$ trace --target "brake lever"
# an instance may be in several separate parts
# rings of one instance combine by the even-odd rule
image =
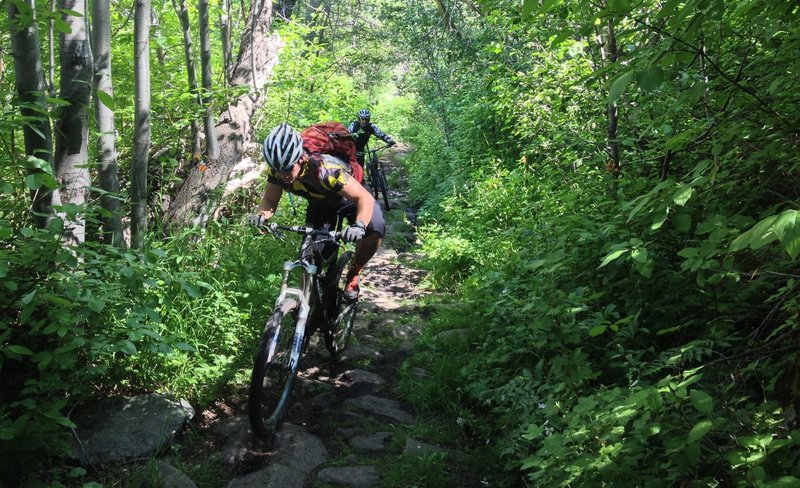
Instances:
[[[278,224],[273,223],[269,223],[261,228],[265,229],[267,233],[271,235],[272,237],[284,242],[286,236],[283,232],[278,229]]]

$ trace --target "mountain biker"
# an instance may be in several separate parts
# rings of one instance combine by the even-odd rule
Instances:
[[[395,141],[389,136],[384,133],[374,124],[370,122],[371,115],[369,110],[363,109],[357,113],[357,120],[352,122],[347,129],[352,133],[357,152],[357,160],[363,167],[364,163],[364,149],[372,135],[384,141],[390,147],[395,145]]]
[[[385,224],[381,209],[372,196],[352,175],[349,164],[336,157],[326,154],[311,154],[303,148],[303,142],[300,133],[284,123],[273,128],[262,144],[262,152],[267,164],[267,184],[256,214],[247,218],[251,225],[262,225],[273,216],[284,191],[303,197],[309,201],[306,213],[306,225],[315,228],[332,228],[336,223],[338,211],[342,211],[349,224],[343,231],[343,241],[356,242],[355,255],[347,275],[346,299],[357,300],[359,293],[359,275],[363,267],[376,252],[385,234]]]

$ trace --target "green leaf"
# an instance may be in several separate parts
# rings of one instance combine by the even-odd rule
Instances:
[[[787,210],[778,215],[773,225],[773,231],[781,243],[784,248],[793,260],[800,254],[800,226],[797,219],[798,210]]]
[[[538,0],[524,0],[522,14],[523,19],[527,19],[532,13],[534,9],[538,4]]]
[[[633,260],[639,263],[646,263],[648,256],[648,252],[646,248],[642,247],[636,247],[631,252],[631,256]]]
[[[639,273],[646,278],[650,278],[655,264],[651,261],[644,263],[636,263],[635,269]]]
[[[628,11],[630,7],[630,4],[628,0],[609,0],[607,4],[609,10],[615,13],[624,13]]]
[[[762,247],[773,240],[777,237],[774,232],[772,226],[778,216],[772,215],[758,222],[749,230],[744,233],[732,242],[730,246],[730,251],[737,251],[749,247],[754,250]]]
[[[749,476],[754,480],[763,482],[766,478],[766,472],[762,466],[755,466],[750,472]]]
[[[115,102],[113,97],[109,94],[103,91],[99,90],[96,93],[97,98],[101,101],[101,103],[112,111],[116,110],[115,109]]]
[[[637,83],[644,91],[650,91],[659,87],[664,81],[664,74],[660,66],[656,65],[652,65],[645,70],[637,73],[636,78]]]
[[[699,422],[692,428],[687,437],[687,443],[691,444],[700,440],[710,431],[713,426],[712,420],[703,420]]]
[[[94,298],[90,298],[88,301],[88,307],[93,311],[98,313],[102,311],[105,307],[105,302],[101,299]]]
[[[25,305],[29,304],[33,299],[35,296],[37,292],[37,290],[35,290],[27,294],[21,299],[21,304]]]
[[[197,298],[201,295],[197,288],[191,284],[183,281],[179,281],[180,286],[186,291],[189,296],[193,298]]]
[[[135,346],[131,341],[127,340],[124,340],[119,343],[120,347],[120,350],[125,353],[130,355],[134,355],[138,352]]]
[[[71,34],[71,26],[66,22],[60,18],[53,18],[54,22],[53,26],[56,31],[63,34]]]
[[[690,395],[690,399],[694,407],[700,412],[707,415],[711,414],[714,404],[713,398],[702,390],[691,390]]]
[[[47,189],[55,189],[58,185],[56,179],[50,174],[43,172],[28,174],[25,179],[26,186],[31,190],[36,190],[43,187]]]
[[[81,13],[74,10],[68,9],[59,9],[60,12],[67,15],[79,18],[82,18],[84,15]]]
[[[763,488],[791,488],[795,487],[800,486],[800,478],[792,476],[784,476],[775,480],[769,481],[763,484]]]
[[[24,355],[26,356],[33,355],[33,352],[28,348],[23,346],[17,345],[8,345],[3,347],[3,349],[15,354]]]
[[[608,103],[611,104],[615,103],[620,97],[629,83],[632,79],[634,75],[634,71],[629,71],[624,73],[615,79],[611,86],[609,90],[609,94]]]
[[[604,333],[607,327],[603,325],[598,326],[594,327],[588,331],[589,336],[591,337],[595,337],[600,335]]]
[[[658,212],[654,212],[653,219],[651,225],[651,229],[654,230],[661,228],[666,220],[668,216],[669,212],[669,208],[665,207],[662,211]]]
[[[607,255],[602,262],[598,267],[598,269],[604,267],[612,261],[618,258],[630,250],[628,249],[621,249],[612,252]]]
[[[691,186],[685,185],[679,188],[673,195],[673,200],[676,204],[680,206],[684,206],[688,201],[692,195],[694,190]]]
[[[26,168],[34,169],[38,169],[49,174],[53,174],[53,170],[51,165],[50,165],[49,161],[33,156],[26,156],[25,162]]]

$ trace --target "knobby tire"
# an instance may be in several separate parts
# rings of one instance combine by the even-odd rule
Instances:
[[[348,300],[343,296],[347,283],[347,272],[354,255],[353,251],[347,251],[342,254],[337,262],[335,271],[332,277],[332,287],[330,291],[331,309],[329,316],[331,321],[325,334],[325,346],[332,355],[336,355],[345,350],[349,342],[355,317],[357,312],[358,302]]]
[[[390,210],[390,206],[388,196],[388,181],[387,181],[384,169],[383,164],[379,159],[376,165],[378,175],[376,179],[384,201],[386,210]]]
[[[374,197],[377,201],[379,198],[379,190],[377,178],[377,167],[374,160],[370,163],[369,178],[369,183]]]
[[[297,370],[296,364],[293,369],[289,364],[293,339],[297,323],[299,305],[295,300],[286,299],[276,308],[266,323],[255,359],[250,385],[249,398],[249,417],[251,428],[261,437],[271,439],[279,426],[290,398]],[[274,342],[275,348],[270,358],[270,351]]]

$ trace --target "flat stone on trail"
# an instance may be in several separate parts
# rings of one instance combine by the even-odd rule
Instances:
[[[401,308],[402,304],[395,298],[385,298],[376,296],[376,297],[370,299],[373,309],[377,311],[382,311],[395,310]]]
[[[366,359],[383,360],[383,354],[375,348],[364,344],[351,344],[338,358],[339,361],[344,361],[362,359]]]
[[[211,430],[216,434],[226,439],[233,437],[241,437],[248,435],[252,432],[249,425],[249,421],[248,416],[240,415],[226,418],[216,423],[211,426]]]
[[[194,414],[194,410],[186,400],[174,401],[162,395],[153,393],[129,397],[113,397],[104,399],[87,409],[76,414],[72,419],[77,426],[76,435],[80,438],[81,446],[73,439],[73,450],[75,457],[83,463],[99,464],[136,458],[150,457],[168,445],[174,436]]]
[[[375,485],[379,480],[378,469],[374,466],[345,466],[343,467],[336,467],[326,468],[320,471],[317,476],[317,480],[339,486],[357,488],[369,488]]]
[[[306,474],[280,464],[271,464],[260,470],[242,477],[231,480],[226,486],[226,488],[302,488]]]
[[[383,450],[392,438],[392,434],[389,432],[377,432],[372,434],[356,435],[349,440],[350,445],[357,448],[369,451],[378,451]]]
[[[305,478],[314,468],[327,461],[328,457],[327,450],[319,438],[296,426],[289,424],[284,424],[277,432],[275,438],[275,452],[266,467],[260,470],[229,482],[226,488],[302,488]]]
[[[336,427],[336,432],[344,438],[349,439],[359,434],[363,430],[359,427]]]
[[[391,334],[395,339],[406,340],[414,339],[419,335],[419,331],[418,327],[412,324],[399,324],[391,326]]]
[[[403,454],[422,454],[430,452],[444,452],[444,450],[437,446],[413,439],[414,438],[407,438]]]
[[[371,395],[362,396],[345,400],[344,404],[354,406],[370,414],[388,418],[404,424],[410,424],[414,422],[414,417],[407,412],[401,409],[399,402],[391,399],[383,398]]]
[[[159,475],[159,480],[163,486],[173,488],[197,488],[197,485],[188,477],[184,473],[165,461],[159,460],[157,464],[157,468]]]
[[[328,451],[320,439],[301,428],[290,424],[283,424],[275,436],[276,453],[271,462],[285,465],[306,473],[328,460]]]
[[[363,384],[376,386],[383,385],[385,382],[384,378],[377,374],[372,372],[360,369],[353,370],[348,370],[340,376],[340,381],[350,386],[363,385]]]

